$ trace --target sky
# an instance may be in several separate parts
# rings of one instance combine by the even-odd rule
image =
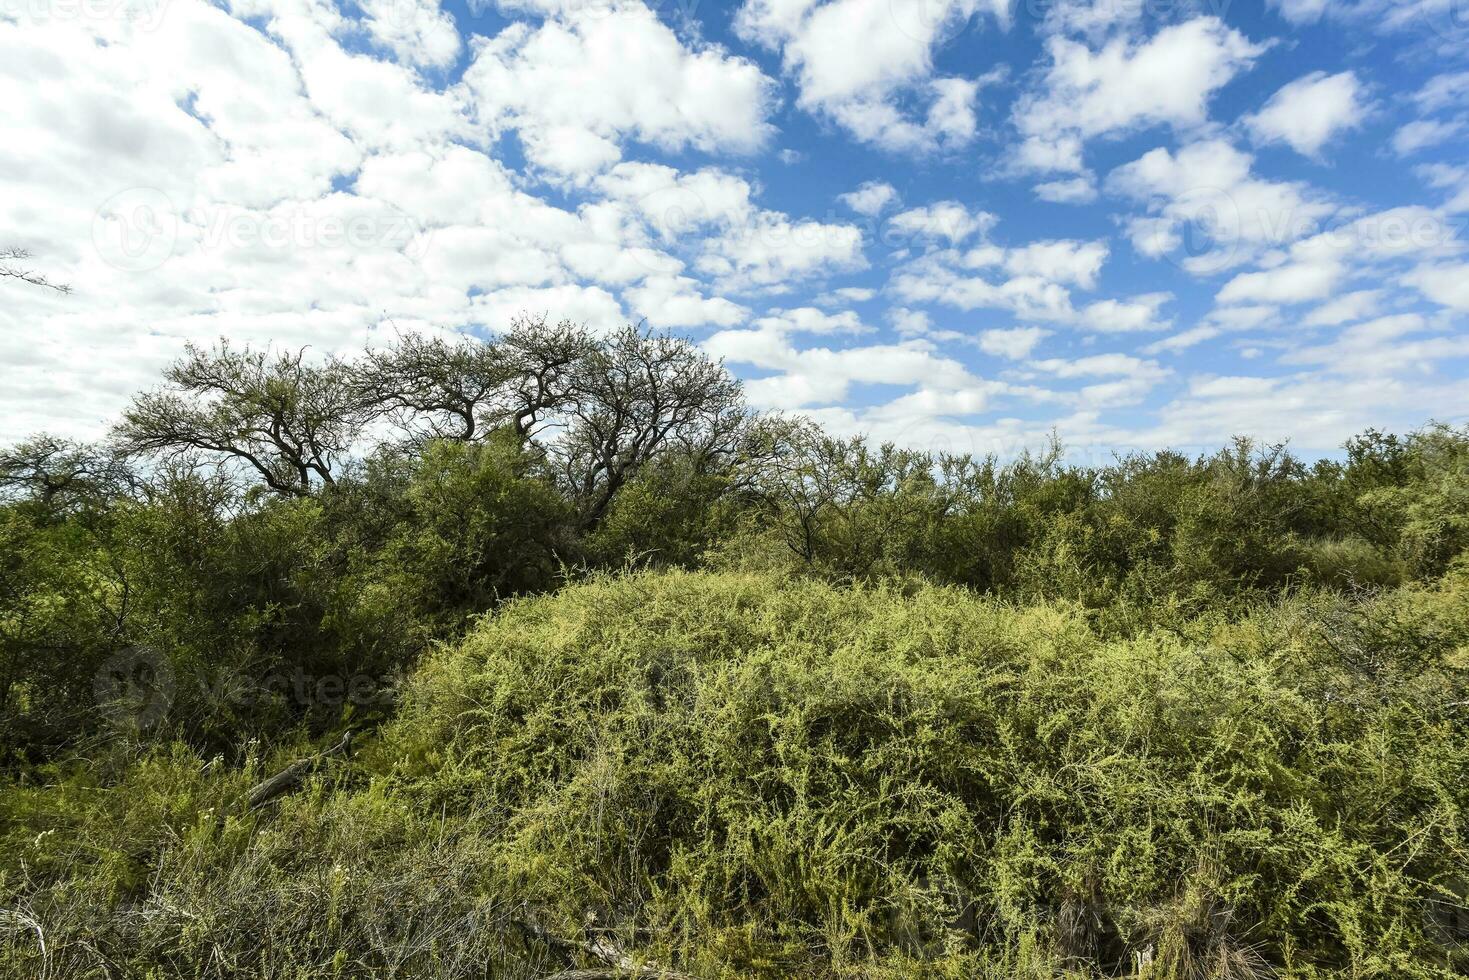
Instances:
[[[0,279],[0,441],[43,432],[94,439],[189,341],[280,345],[345,356],[411,330],[492,336],[522,312],[581,322],[598,331],[637,321],[691,338],[742,378],[754,407],[809,415],[834,430],[933,451],[1014,454],[1058,434],[1077,458],[1166,447],[1202,453],[1242,434],[1323,456],[1368,426],[1397,431],[1469,419],[1469,0],[662,0],[0,0],[0,247],[29,249],[34,269],[73,287],[68,296]]]

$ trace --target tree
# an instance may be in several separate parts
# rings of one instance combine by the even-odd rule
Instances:
[[[511,329],[496,343],[512,372],[514,381],[501,417],[522,438],[533,436],[548,416],[565,407],[572,397],[578,365],[598,347],[585,328],[564,320],[552,325],[542,316],[520,316],[512,321]]]
[[[456,340],[407,334],[387,348],[368,352],[352,371],[356,395],[366,412],[384,415],[414,435],[415,441],[425,439],[473,440],[482,432],[484,417],[497,397],[509,383],[511,371],[499,349],[464,337]]]
[[[169,460],[203,458],[219,464],[242,464],[279,495],[308,496],[318,484],[332,486],[367,420],[346,366],[332,358],[320,364],[307,363],[304,352],[235,351],[224,341],[209,351],[189,344],[184,357],[167,371],[168,388],[136,397],[115,433],[125,452]]]
[[[467,441],[483,440],[497,426],[507,426],[523,439],[533,434],[544,415],[564,406],[569,395],[568,384],[572,366],[594,346],[585,330],[565,320],[551,326],[545,316],[514,319],[509,332],[486,343],[468,338],[446,339],[407,334],[385,349],[369,352],[353,371],[357,393],[365,410],[386,415],[419,439],[434,438]]]
[[[0,278],[15,279],[33,285],[53,290],[66,295],[72,291],[70,285],[52,281],[44,275],[24,266],[31,256],[28,250],[15,247],[2,247],[0,251]]]
[[[584,528],[596,527],[615,495],[641,468],[667,447],[676,446],[699,460],[709,460],[733,447],[748,419],[738,381],[686,339],[658,335],[631,324],[595,346],[571,364],[566,380],[568,403],[559,414],[564,430],[547,448],[570,495],[578,504]]]
[[[88,445],[43,434],[9,448],[0,449],[0,496],[25,496],[39,500],[43,505],[68,504],[78,500],[113,498],[136,486],[136,476],[112,447]]]

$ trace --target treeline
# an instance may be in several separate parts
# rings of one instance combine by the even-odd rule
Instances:
[[[930,454],[828,434],[807,420],[751,412],[736,380],[687,341],[630,327],[606,337],[528,317],[492,341],[411,336],[353,359],[313,359],[304,352],[191,347],[157,390],[137,396],[107,439],[88,445],[42,436],[0,452],[0,737],[9,767],[42,762],[114,728],[103,697],[119,671],[152,673],[119,682],[168,683],[166,716],[134,716],[135,728],[178,735],[202,751],[235,752],[249,737],[340,726],[343,713],[386,710],[399,673],[508,597],[548,591],[597,569],[693,567],[798,571],[836,582],[900,578],[933,580],[1020,601],[1074,602],[1104,635],[1129,635],[1302,587],[1357,591],[1437,578],[1462,559],[1469,537],[1469,432],[1436,425],[1403,437],[1369,431],[1347,443],[1344,459],[1305,463],[1282,448],[1239,440],[1209,457],[1139,452],[1100,466],[1070,463],[1059,445],[1011,460]],[[369,697],[348,689],[368,677]]]

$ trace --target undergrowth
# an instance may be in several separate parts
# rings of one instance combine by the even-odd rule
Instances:
[[[599,577],[551,596],[511,601],[414,673],[393,721],[365,738],[352,761],[325,768],[299,792],[254,813],[242,804],[250,786],[308,748],[304,741],[233,761],[203,758],[181,745],[113,749],[31,772],[0,795],[0,974],[31,978],[531,978],[586,964],[592,946],[695,977],[1208,978],[1451,978],[1469,971],[1466,697],[1469,617],[1465,578],[1352,598],[1302,593],[1235,617],[1211,616],[1115,637],[1078,606],[1011,606],[961,590],[917,584],[842,587],[767,574],[724,572]]]

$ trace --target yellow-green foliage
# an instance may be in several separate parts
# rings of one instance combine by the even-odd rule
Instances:
[[[600,579],[506,606],[418,670],[398,716],[353,761],[267,813],[244,815],[238,800],[261,766],[218,774],[183,752],[147,758],[114,787],[13,795],[0,902],[14,912],[0,960],[15,976],[38,976],[44,932],[52,977],[538,977],[568,966],[566,954],[535,939],[538,930],[580,942],[608,936],[631,956],[703,977],[849,977],[1448,978],[1465,972],[1466,808],[1465,670],[1469,667],[1469,588],[1462,579],[1364,600],[1304,596],[1239,617],[1110,640],[1097,634],[1082,611],[1043,605],[1020,609],[950,587],[835,586],[766,575],[669,573]]]

